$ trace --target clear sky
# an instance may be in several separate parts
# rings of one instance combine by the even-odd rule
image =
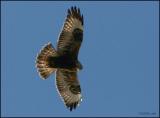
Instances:
[[[11,2],[2,2],[1,7],[1,54],[2,58],[1,63],[2,70],[1,71],[1,109],[2,116],[151,116],[158,116],[159,112],[159,97],[158,91],[159,85],[159,79],[158,75],[159,69],[158,55],[159,37],[159,20],[158,11],[159,7],[158,2],[140,2],[136,1],[132,2],[79,2],[67,2],[63,1],[59,2],[40,2],[36,1],[26,2]],[[67,13],[67,9],[75,5],[79,7],[84,16],[84,39],[80,50],[79,59],[85,68],[78,74],[81,85],[83,97],[83,101],[77,109],[71,112],[67,109],[65,107],[56,90],[55,83],[55,75],[50,76],[47,80],[42,80],[38,75],[35,65],[35,59],[37,54],[43,45],[51,41],[54,46],[56,45],[58,36],[62,27],[65,18]]]

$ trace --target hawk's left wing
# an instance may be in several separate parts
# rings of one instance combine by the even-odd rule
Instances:
[[[62,99],[67,107],[72,111],[73,107],[75,109],[82,99],[81,90],[79,82],[77,78],[77,74],[76,70],[60,69],[58,69],[56,73],[56,82],[57,88],[59,93],[62,98]]]

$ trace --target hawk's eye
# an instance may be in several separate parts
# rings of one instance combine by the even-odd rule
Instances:
[[[79,85],[71,85],[69,89],[70,89],[71,92],[75,94],[79,94],[81,91],[81,89]]]

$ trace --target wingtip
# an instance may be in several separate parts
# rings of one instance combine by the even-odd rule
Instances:
[[[67,106],[67,108],[71,111],[74,109],[76,109],[78,104],[76,101],[75,103],[71,103],[73,104]]]
[[[71,6],[68,10],[68,15],[67,16],[68,18],[72,16],[72,17],[77,19],[81,21],[81,22],[83,26],[84,21],[83,18],[84,20],[83,15],[82,13],[81,15],[81,11],[79,7],[75,6]]]

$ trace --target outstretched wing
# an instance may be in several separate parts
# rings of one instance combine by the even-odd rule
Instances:
[[[68,108],[69,108],[71,112],[73,108],[75,109],[82,99],[81,90],[79,82],[77,78],[77,74],[76,70],[60,69],[58,69],[56,73],[56,83],[57,89],[62,99],[67,107]]]
[[[60,34],[57,47],[58,52],[63,55],[64,54],[70,54],[75,57],[77,57],[81,43],[83,39],[83,15],[81,15],[79,7],[78,9],[75,7],[71,7],[71,9],[68,9],[68,12],[67,17],[64,24],[62,31]]]

